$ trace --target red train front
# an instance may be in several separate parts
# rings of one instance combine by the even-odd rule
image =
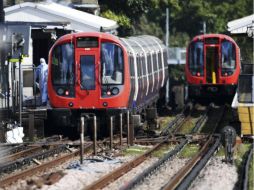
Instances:
[[[50,112],[52,118],[68,125],[76,122],[72,120],[78,120],[80,115],[84,113],[93,113],[100,117],[102,123],[107,115],[113,115],[117,113],[129,111],[133,113],[137,113],[148,107],[155,103],[159,96],[159,89],[165,84],[167,77],[167,59],[166,48],[161,41],[154,37],[150,36],[145,36],[126,38],[118,38],[110,34],[94,32],[88,33],[79,33],[66,35],[60,38],[53,46],[50,51],[49,58],[48,92],[50,103],[53,109]]]
[[[50,102],[52,107],[57,108],[86,109],[94,109],[119,107],[127,107],[130,89],[130,83],[129,70],[124,62],[127,62],[127,56],[118,39],[114,38],[110,35],[95,33],[84,34],[80,33],[67,35],[59,39],[56,44],[52,48],[49,57],[49,70],[48,85]],[[125,80],[125,86],[123,84]]]
[[[187,49],[187,55],[185,69],[188,85],[188,93],[190,98],[205,97],[233,96],[234,95],[240,71],[240,52],[239,48],[233,39],[226,35],[220,34],[206,34],[194,37],[190,43]]]

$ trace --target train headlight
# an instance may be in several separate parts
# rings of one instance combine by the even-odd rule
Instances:
[[[66,97],[67,96],[69,95],[69,91],[67,89],[65,92]]]
[[[199,77],[200,75],[200,73],[198,71],[196,75]]]
[[[117,95],[119,93],[119,89],[115,87],[111,90],[111,92],[113,95]]]
[[[57,91],[58,96],[59,95],[63,95],[64,93],[64,89],[62,88],[58,88]]]
[[[111,94],[111,92],[109,91],[107,91],[107,95],[110,96]]]

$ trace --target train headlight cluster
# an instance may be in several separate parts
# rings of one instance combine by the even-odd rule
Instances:
[[[64,93],[64,89],[62,88],[58,88],[57,91],[58,96],[59,95],[63,95]]]
[[[105,92],[104,90],[104,94],[106,94],[108,96],[113,96],[119,94],[120,91],[118,87],[114,87],[112,88],[108,88]]]
[[[112,88],[111,92],[113,95],[117,95],[119,93],[119,89],[117,87],[113,87],[115,88]]]

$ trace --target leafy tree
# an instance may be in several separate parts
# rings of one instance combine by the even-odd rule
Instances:
[[[169,40],[170,46],[177,46],[184,47],[187,45],[191,38],[195,36],[201,32],[203,26],[203,22],[206,22],[207,33],[227,33],[227,22],[252,14],[253,14],[253,0],[174,0],[99,0],[99,4],[101,5],[101,11],[103,16],[117,21],[120,27],[119,30],[119,35],[121,36],[143,34],[149,34],[154,35],[165,41],[165,29],[166,9],[168,6],[170,15],[169,16],[170,38]],[[241,50],[244,54],[246,58],[253,61],[253,48],[250,44],[250,39],[238,42],[241,44]]]

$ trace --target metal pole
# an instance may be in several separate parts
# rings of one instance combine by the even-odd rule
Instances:
[[[84,118],[85,117],[81,116],[81,120],[80,135],[80,163],[83,164],[83,160],[84,146]]]
[[[207,22],[203,21],[203,33],[206,34],[206,23]]]
[[[169,94],[169,88],[170,82],[169,84],[169,79],[167,79],[166,86],[166,92],[165,101],[167,106],[169,102],[169,97],[170,99]]]
[[[110,120],[110,150],[112,150],[113,146],[113,118],[111,115]]]
[[[94,129],[93,134],[94,135],[93,138],[93,145],[94,155],[97,155],[97,147],[96,149],[97,145],[97,129],[96,116],[93,117],[94,124],[94,128],[92,129]]]
[[[36,83],[35,72],[36,68],[33,64],[32,68],[33,74],[33,88],[34,102],[34,107],[35,109],[37,105],[36,104]]]
[[[130,133],[129,135],[130,131],[130,127],[129,116],[129,111],[127,111],[127,146],[129,146],[129,139],[130,141],[129,137],[130,139]]]
[[[12,80],[11,84],[12,94],[11,93],[12,99],[12,114],[15,114],[15,93],[16,89],[14,88],[16,88],[15,83],[15,63],[12,63],[11,66],[11,82]]]
[[[168,48],[169,46],[169,34],[170,36],[169,31],[169,8],[166,8],[166,43],[165,43]]]
[[[10,86],[9,82],[10,83],[9,78],[10,76],[9,75],[10,61],[8,56],[7,61],[7,66],[6,64],[7,68],[6,66],[7,70],[6,74],[7,84],[7,103],[8,115],[8,119],[10,119]]]
[[[123,128],[122,119],[122,113],[120,113],[120,146],[124,145],[123,144],[122,139],[122,133],[123,131],[122,126]]]
[[[131,115],[130,117],[130,121],[129,136],[129,142],[130,146],[133,146],[134,144],[134,126],[133,115]]]
[[[23,95],[22,90],[23,92],[23,88],[22,73],[22,67],[21,63],[22,57],[20,54],[19,59],[19,114],[20,128],[22,125],[22,107]]]
[[[29,134],[28,133],[29,141],[33,141],[34,139],[34,113],[32,112],[33,113],[29,113],[29,119],[28,132]]]

